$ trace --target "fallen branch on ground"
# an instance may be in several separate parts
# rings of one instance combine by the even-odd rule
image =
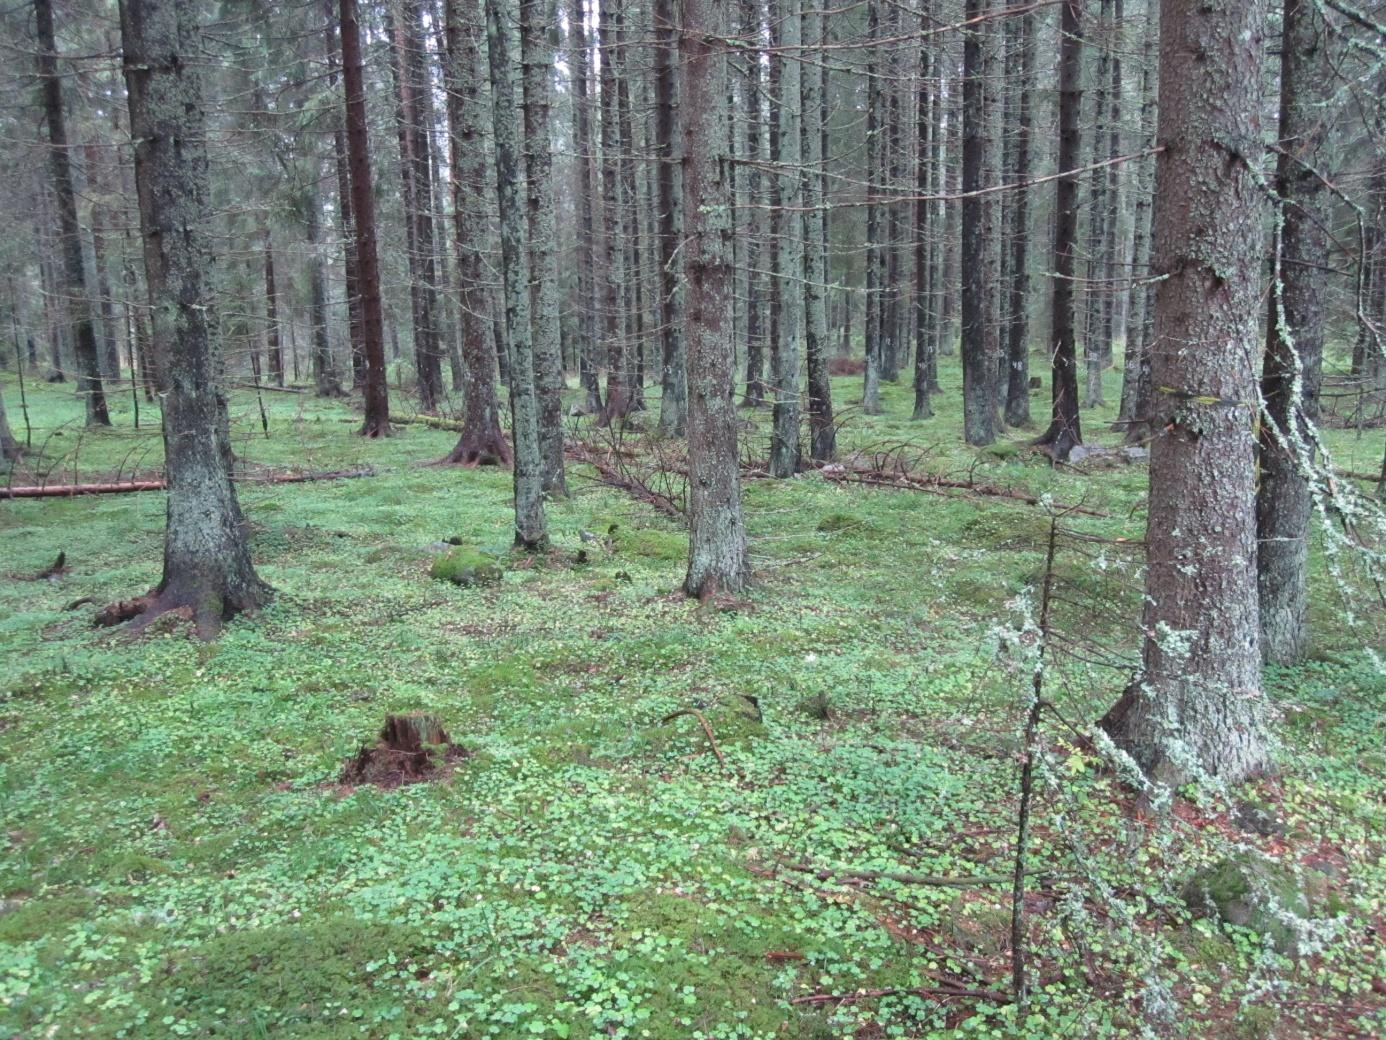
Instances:
[[[102,483],[0,487],[0,499],[63,497],[98,494],[113,494],[162,490],[166,488],[166,481],[162,478]],[[235,477],[236,483],[287,484],[342,479],[350,479],[375,476],[375,469],[368,467],[363,469],[296,473],[272,474],[267,476]]]
[[[950,986],[944,982],[935,986],[913,987],[898,987],[863,990],[853,993],[832,994],[828,993],[811,994],[791,999],[790,1003],[797,1005],[806,1004],[849,1003],[863,1000],[906,995],[945,997],[968,997],[1002,1003],[1009,1003],[1009,996],[999,991]]]
[[[899,490],[909,490],[946,495],[949,490],[958,490],[981,496],[1005,498],[1034,506],[1042,504],[1039,497],[1023,491],[930,473],[901,473],[890,475],[868,472],[857,472],[829,466],[820,471],[824,479],[838,483],[853,483]],[[1054,502],[1051,508],[1062,513],[1076,513],[1103,518],[1110,517],[1109,513],[1080,506]]]
[[[822,868],[809,864],[781,861],[780,865],[790,870],[808,874],[821,881],[842,880],[872,881],[877,880],[888,880],[903,884],[923,886],[967,888],[1006,885],[1013,884],[1013,875],[956,876],[930,875],[872,870],[857,870]],[[1027,875],[1048,874],[1047,870],[1026,871]]]
[[[624,492],[671,518],[683,520],[683,512],[672,498],[653,489],[631,476],[624,475],[605,457],[585,445],[577,444],[568,447],[565,453],[570,460],[586,463],[596,469],[604,485]]]
[[[730,774],[731,772],[721,751],[716,742],[711,726],[704,714],[700,710],[688,708],[676,711],[664,717],[661,723],[666,723],[683,716],[693,716],[700,722],[709,742],[710,746],[721,766]]]

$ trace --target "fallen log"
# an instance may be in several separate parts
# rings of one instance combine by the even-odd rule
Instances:
[[[114,494],[162,490],[166,488],[166,481],[162,478],[145,480],[99,483],[0,487],[0,499],[71,497],[81,495]],[[363,469],[296,473],[272,474],[267,476],[234,478],[237,483],[262,484],[289,484],[341,479],[350,479],[375,476],[375,469],[368,467]]]

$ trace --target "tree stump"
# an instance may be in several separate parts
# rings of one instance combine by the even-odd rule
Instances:
[[[453,744],[437,716],[422,712],[388,715],[375,745],[363,747],[345,766],[341,779],[345,783],[372,783],[386,788],[428,779],[444,764],[467,754],[466,750]]]

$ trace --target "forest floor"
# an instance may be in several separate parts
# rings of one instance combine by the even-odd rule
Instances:
[[[914,445],[910,469],[1044,498],[1037,504],[955,488],[875,490],[813,471],[789,482],[749,477],[744,494],[757,584],[742,600],[697,604],[679,595],[687,542],[677,522],[571,466],[572,497],[549,504],[555,551],[544,561],[512,560],[509,473],[434,467],[456,434],[411,424],[387,441],[360,441],[346,404],[265,392],[266,438],[254,391],[233,396],[235,447],[242,461],[282,470],[375,469],[370,478],[240,488],[260,572],[278,591],[272,606],[203,646],[171,618],[137,640],[90,624],[98,606],[146,591],[159,577],[164,498],[159,492],[0,503],[0,798],[0,1037],[587,1037],[712,1038],[1213,1036],[1234,1038],[1365,1037],[1386,1034],[1386,751],[1386,680],[1362,648],[1383,645],[1380,611],[1349,612],[1316,549],[1311,660],[1266,676],[1278,713],[1278,774],[1231,793],[1185,791],[1168,810],[1137,804],[1079,733],[1120,693],[1135,655],[1145,468],[1109,457],[1059,472],[1027,454],[1020,430],[977,452],[960,445],[956,368],[947,368],[937,418],[910,423],[907,380],[886,388],[883,418],[844,408],[843,454]],[[1033,633],[1053,502],[1086,508],[1061,519],[1040,759],[1024,921],[1035,992],[1019,1021],[1010,1000],[1011,886],[1015,850],[1020,740],[1031,695]],[[28,384],[32,439],[50,483],[158,471],[160,448],[150,406],[135,433],[128,393],[114,400],[115,431],[85,433],[70,389]],[[431,711],[469,753],[428,782],[389,788],[341,783],[344,765],[393,712]],[[1234,926],[1185,891],[1196,871],[1231,861],[1255,876]],[[492,586],[461,589],[429,577],[446,538],[496,557],[505,574]],[[1331,433],[1339,467],[1374,472],[1383,456],[1381,431]],[[763,453],[768,413],[748,414],[748,454]],[[11,378],[6,399],[17,436],[25,427]],[[855,377],[835,382],[839,403],[860,398]],[[35,581],[62,551],[66,570]],[[1267,920],[1273,896],[1293,917]]]

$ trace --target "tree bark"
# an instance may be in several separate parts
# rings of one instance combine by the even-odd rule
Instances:
[[[310,250],[309,267],[309,299],[312,346],[311,365],[316,396],[340,398],[343,394],[332,357],[328,321],[325,260],[321,238],[321,202],[315,180],[310,180],[305,192],[306,236]]]
[[[987,42],[984,29],[973,29],[966,33],[964,46],[962,182],[962,257],[963,280],[961,293],[964,430],[965,442],[971,445],[988,445],[995,439],[991,353],[988,349],[988,200],[976,194],[984,185],[990,147],[988,142],[985,75]],[[990,12],[990,0],[966,0],[966,18],[982,18]]]
[[[215,326],[205,225],[209,211],[206,139],[198,67],[195,5],[188,0],[122,0],[120,7],[125,74],[155,350],[167,379],[163,411],[167,505],[163,575],[136,624],[142,626],[162,612],[188,609],[202,638],[212,638],[232,615],[255,610],[269,599],[272,591],[255,573],[248,549],[246,527],[231,480],[231,449],[220,343]]]
[[[505,307],[505,326],[510,362],[509,392],[514,443],[515,546],[536,552],[545,549],[548,543],[544,506],[543,465],[539,438],[530,306],[530,273],[525,235],[526,215],[524,200],[520,120],[513,87],[506,0],[485,0],[487,49],[490,68],[491,100]]]
[[[554,0],[519,0],[523,76],[524,122],[528,223],[532,284],[531,303],[537,419],[542,465],[542,487],[546,494],[566,495],[562,393],[565,385],[560,336],[560,285],[555,212],[550,115],[554,72],[554,38],[558,27]]]
[[[1276,268],[1277,287],[1272,291],[1261,390],[1265,413],[1259,432],[1260,470],[1256,501],[1258,586],[1262,651],[1265,661],[1288,665],[1301,657],[1307,647],[1307,565],[1309,528],[1314,496],[1314,448],[1312,428],[1317,421],[1325,334],[1324,293],[1329,262],[1327,230],[1332,224],[1325,179],[1329,66],[1327,28],[1314,0],[1287,0],[1283,19],[1276,193],[1282,205]]]
[[[827,261],[825,245],[826,198],[824,192],[824,80],[819,68],[825,64],[824,44],[828,14],[807,9],[802,14],[804,53],[810,61],[800,76],[803,118],[804,212],[803,267],[810,457],[821,464],[832,460],[836,452],[831,383],[828,370]]]
[[[1153,187],[1150,161],[1141,159],[1136,168],[1136,197],[1131,269],[1133,282],[1128,299],[1124,340],[1122,389],[1116,426],[1123,430],[1127,444],[1138,444],[1148,437],[1147,411],[1149,406],[1149,363],[1147,343],[1153,293],[1150,281],[1150,192]],[[1155,46],[1159,29],[1153,3],[1148,10],[1142,52],[1140,149],[1147,149],[1153,140],[1156,99],[1154,69],[1156,59]]]
[[[347,146],[361,320],[362,348],[365,365],[365,417],[360,434],[371,438],[390,435],[387,377],[384,353],[384,335],[369,145],[366,115],[360,34],[356,0],[339,0]]]
[[[727,333],[731,308],[731,229],[725,160],[727,149],[724,118],[729,0],[680,0],[680,96],[683,108],[682,179],[686,237],[684,251],[687,292],[687,351],[690,551],[684,587],[688,596],[703,597],[740,591],[749,579],[746,534],[742,513],[734,388],[734,350]]]
[[[799,423],[799,380],[800,336],[805,299],[804,289],[798,284],[803,274],[803,171],[801,167],[802,124],[801,69],[803,58],[801,47],[802,23],[799,0],[777,0],[781,70],[779,81],[779,150],[776,160],[779,171],[781,218],[778,238],[779,338],[772,374],[774,394],[769,470],[773,477],[783,478],[793,476],[800,464]]]
[[[580,303],[581,340],[578,351],[579,379],[585,395],[585,411],[590,414],[600,413],[602,406],[596,352],[598,303],[596,286],[597,254],[595,208],[596,179],[594,173],[594,163],[589,82],[589,47],[585,24],[588,9],[582,0],[569,0],[567,18],[569,38],[568,56],[571,72],[574,137],[577,152],[579,228],[578,246],[579,264],[577,275]]]
[[[655,38],[655,126],[657,177],[661,320],[662,389],[659,428],[668,435],[685,434],[687,418],[687,392],[683,334],[683,288],[679,277],[678,248],[683,234],[682,187],[679,182],[680,158],[675,147],[678,107],[676,64],[679,31],[673,0],[654,0],[653,11]]]
[[[486,243],[488,221],[486,164],[487,156],[478,114],[483,101],[478,40],[477,0],[443,0],[447,56],[444,68],[450,145],[451,188],[453,193],[454,246],[460,293],[462,356],[467,375],[463,404],[463,427],[459,440],[444,461],[460,465],[511,464],[514,457],[501,429],[496,384],[497,369],[484,275],[483,253]]]
[[[1032,95],[1035,89],[1036,41],[1036,15],[1032,12],[1022,16],[1017,27],[1016,42],[1020,50],[1020,91],[1017,108],[1014,181],[1021,185],[1016,191],[1013,202],[1009,298],[1006,399],[1004,417],[1008,426],[1027,426],[1030,422],[1029,389],[1029,212],[1030,190],[1026,184],[1031,176]]]
[[[1164,0],[1161,10],[1161,95],[1156,182],[1155,271],[1165,277],[1157,291],[1152,373],[1158,392],[1151,457],[1142,673],[1103,721],[1104,728],[1159,782],[1180,783],[1206,774],[1234,783],[1264,767],[1268,761],[1257,612],[1254,429],[1257,414],[1255,362],[1262,286],[1264,196],[1257,167],[1262,153],[1261,63],[1265,42],[1265,0],[1213,5],[1199,0]]]
[[[1082,443],[1078,393],[1076,343],[1074,324],[1074,283],[1077,236],[1077,193],[1080,140],[1082,41],[1081,0],[1063,0],[1060,19],[1059,97],[1059,172],[1065,175],[1056,180],[1051,330],[1052,371],[1051,378],[1051,419],[1048,429],[1035,443],[1048,446],[1054,458],[1065,462],[1074,447]]]
[[[84,401],[87,426],[110,426],[110,421],[103,388],[91,301],[87,290],[83,252],[66,130],[61,84],[57,66],[52,0],[34,0],[37,37],[37,63],[48,134],[49,156],[54,198],[57,212],[64,276],[63,288],[74,334],[74,350],[78,371],[78,391]]]

